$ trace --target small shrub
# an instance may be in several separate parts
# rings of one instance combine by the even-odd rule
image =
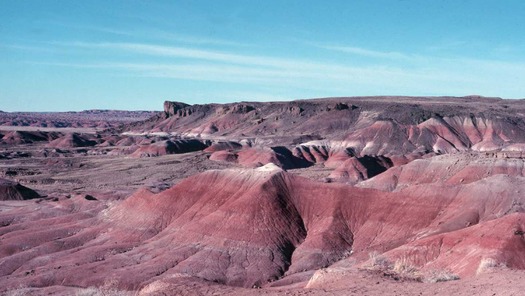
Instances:
[[[397,260],[396,260],[393,267],[393,271],[398,274],[403,275],[415,275],[418,271],[416,267],[410,264],[410,262],[407,257],[403,257]]]
[[[374,251],[370,253],[369,254],[369,267],[370,267],[374,269],[389,269],[391,268],[391,264],[389,260],[384,256],[375,251]]]
[[[502,263],[497,264],[499,263],[494,259],[492,258],[485,258],[481,260],[476,272],[476,274],[479,274],[498,267],[501,268],[505,268],[506,266],[506,264]]]
[[[78,296],[129,296],[134,295],[134,292],[118,290],[117,285],[118,285],[118,281],[114,279],[106,280],[103,286],[99,287],[90,287],[78,290],[75,294]]]
[[[27,295],[30,290],[30,289],[24,286],[20,285],[20,286],[11,290],[6,291],[3,295],[8,296],[22,296]]]
[[[369,263],[366,267],[367,269],[372,270],[381,271],[384,276],[390,277],[396,280],[402,279],[416,281],[421,281],[422,279],[421,275],[417,267],[413,266],[408,258],[409,257],[402,257],[396,260],[393,264],[384,256],[376,252],[370,252],[369,255]]]
[[[460,278],[459,276],[447,270],[433,270],[428,273],[425,277],[425,282],[434,283],[438,282],[442,282],[454,280],[459,280]]]
[[[95,287],[89,287],[77,291],[75,294],[77,296],[98,296],[102,295],[99,289]]]

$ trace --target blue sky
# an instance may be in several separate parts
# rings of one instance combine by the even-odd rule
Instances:
[[[57,111],[95,109],[161,110],[163,100],[176,100],[191,103],[229,102],[246,100],[269,101],[335,96],[390,95],[451,95],[460,96],[473,94],[525,99],[525,1],[452,0],[302,1],[287,0],[245,1],[112,1],[0,0],[0,111]]]

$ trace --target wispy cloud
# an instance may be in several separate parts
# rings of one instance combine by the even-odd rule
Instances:
[[[431,45],[426,48],[428,51],[435,52],[446,52],[451,50],[455,50],[465,48],[468,44],[468,42],[464,40],[445,40],[447,41],[442,41],[438,43]]]
[[[255,67],[239,66],[234,65],[193,63],[189,64],[166,64],[144,63],[88,63],[84,64],[80,63],[66,63],[28,62],[32,64],[89,69],[117,70],[138,76],[145,77],[155,77],[172,78],[192,80],[230,82],[257,83],[275,83],[287,81],[291,83],[298,78],[307,78],[312,76],[312,74],[297,71],[291,72],[285,72],[275,69],[263,69]]]
[[[308,89],[338,89],[343,90],[351,85],[367,86],[381,84],[381,87],[394,87],[403,81],[435,81],[453,79],[466,82],[464,77],[421,71],[406,71],[405,69],[380,66],[346,66],[292,59],[286,59],[263,56],[250,56],[181,48],[152,47],[135,44],[97,44],[96,48],[129,50],[134,51],[138,49],[141,54],[189,58],[194,61],[181,64],[171,62],[161,63],[116,63],[112,62],[94,63],[44,63],[49,65],[90,69],[97,69],[114,70],[142,77],[157,77],[204,81],[215,81],[222,82],[260,84],[272,86],[285,86]],[[87,44],[76,44],[83,47]]]
[[[117,43],[110,42],[100,43],[72,42],[53,42],[57,45],[97,49],[126,51],[140,54],[156,56],[173,57],[204,60],[237,64],[268,66],[275,66],[279,67],[289,65],[290,59],[275,58],[264,56],[257,56],[238,54],[226,52],[174,46],[168,46],[140,43],[127,43],[123,42]]]
[[[131,31],[124,30],[106,27],[88,26],[77,26],[77,28],[79,28],[98,32],[111,34],[116,35],[125,36],[127,37],[136,35],[135,34],[135,33]]]
[[[56,26],[70,30],[92,31],[101,33],[105,33],[114,35],[127,36],[133,36],[134,32],[117,28],[113,28],[108,26],[97,26],[89,24],[83,24],[68,22],[64,22],[56,20],[48,20],[42,23],[43,26]]]
[[[390,74],[400,74],[398,70],[384,66],[376,66],[358,67],[329,63],[324,63],[317,61],[311,60],[284,58],[262,55],[249,55],[212,50],[208,50],[184,47],[168,46],[139,43],[90,43],[80,42],[66,43],[56,42],[57,45],[104,50],[111,50],[120,51],[152,56],[171,58],[179,58],[220,63],[231,65],[241,65],[253,67],[257,67],[261,69],[273,69],[278,70],[288,75],[298,74],[303,76],[315,73],[315,75],[322,75],[336,79],[340,78],[341,74],[346,73],[345,78],[349,74],[357,76],[366,76],[368,71],[379,72],[390,72]]]
[[[169,41],[173,41],[182,43],[186,44],[201,45],[218,45],[222,46],[245,47],[250,47],[254,45],[234,41],[221,39],[205,36],[191,36],[158,30],[150,30],[144,35],[146,35],[155,39],[159,39]]]
[[[416,57],[405,54],[397,52],[386,52],[367,49],[358,47],[346,46],[322,45],[316,45],[317,47],[329,50],[335,51],[367,57],[385,59],[404,60],[408,60]]]
[[[10,50],[21,51],[37,52],[44,53],[55,53],[59,52],[59,50],[51,48],[33,45],[29,45],[11,44],[0,44],[0,49],[2,48]]]
[[[500,61],[463,58],[442,58],[418,56],[413,57],[402,53],[384,53],[361,48],[352,50],[356,54],[406,60],[410,59],[410,67],[403,63],[387,66],[383,63],[371,62],[357,66],[348,61],[343,63],[325,63],[313,60],[286,58],[264,55],[248,55],[235,52],[142,43],[112,42],[97,43],[75,42],[54,42],[55,46],[73,49],[78,48],[97,52],[97,57],[104,56],[108,59],[102,62],[72,63],[47,63],[48,65],[89,69],[101,69],[112,71],[118,75],[124,74],[139,77],[171,78],[181,80],[209,81],[270,87],[284,87],[306,90],[315,90],[319,93],[336,91],[343,94],[356,94],[363,90],[376,90],[378,94],[402,94],[408,92],[414,94],[468,94],[479,93],[489,95],[500,95],[493,90],[495,81],[499,81],[501,88],[511,90],[514,94],[524,89],[521,82],[525,77],[525,65]],[[129,56],[134,57],[128,62],[116,62],[115,56]],[[155,57],[155,62],[136,62],[145,60],[140,56]]]
[[[119,36],[129,40],[144,39],[162,41],[169,41],[177,43],[197,45],[215,45],[222,46],[245,47],[249,47],[253,45],[244,43],[207,36],[191,36],[175,32],[163,30],[153,27],[141,27],[140,29],[130,28],[123,28],[105,27],[86,24],[80,24],[56,21],[48,21],[45,23],[66,28],[84,31],[91,31],[99,33],[109,34]]]

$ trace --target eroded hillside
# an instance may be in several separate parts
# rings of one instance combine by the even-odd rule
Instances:
[[[34,294],[114,293],[147,295],[212,294],[299,294],[306,291],[316,294],[387,294],[392,290],[425,295],[438,290],[444,293],[493,293],[493,288],[480,291],[449,281],[458,279],[467,283],[487,285],[487,278],[518,278],[523,275],[525,246],[525,161],[522,154],[525,147],[525,102],[489,98],[444,98],[371,97],[367,98],[337,98],[269,103],[247,102],[227,104],[193,105],[166,101],[163,111],[148,119],[89,133],[78,130],[15,131],[11,127],[1,132],[0,171],[3,175],[0,211],[0,292]],[[511,294],[524,285],[503,281],[491,285]],[[435,287],[437,281],[448,281]]]

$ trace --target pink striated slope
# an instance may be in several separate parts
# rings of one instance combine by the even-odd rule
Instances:
[[[393,193],[338,184],[318,183],[286,173],[272,163],[256,169],[237,169],[204,172],[182,181],[174,187],[157,194],[142,190],[97,215],[68,212],[52,214],[57,218],[32,216],[3,228],[1,252],[3,259],[0,268],[6,288],[24,283],[32,286],[65,285],[101,285],[109,274],[125,289],[134,289],[149,282],[182,274],[229,285],[250,287],[267,285],[272,281],[328,266],[340,260],[367,260],[369,252],[378,251],[391,258],[421,254],[412,259],[421,266],[447,266],[452,272],[465,276],[474,275],[482,259],[488,257],[513,267],[522,268],[521,261],[511,261],[522,253],[522,246],[514,242],[517,219],[521,214],[523,197],[514,193],[525,190],[521,177],[496,176],[464,185],[444,186],[439,184],[415,186]],[[449,252],[431,256],[433,246],[440,237],[461,238],[461,243],[447,243]],[[478,235],[486,226],[500,243],[486,243]],[[477,255],[449,257],[448,253],[462,254],[469,248],[474,248]],[[33,243],[23,247],[28,235],[34,235]],[[42,222],[57,226],[48,229],[42,228]],[[85,208],[99,203],[85,200]],[[448,264],[461,257],[462,264]],[[494,232],[491,225],[498,225]]]

